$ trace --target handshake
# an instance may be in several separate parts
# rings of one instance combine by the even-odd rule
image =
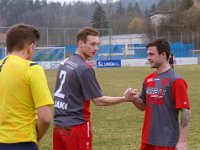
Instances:
[[[128,102],[136,102],[139,98],[140,95],[138,91],[137,90],[137,89],[128,88],[127,90],[126,88],[126,90],[123,95],[123,96],[126,100]]]

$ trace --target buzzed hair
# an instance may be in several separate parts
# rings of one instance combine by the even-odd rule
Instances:
[[[77,33],[77,44],[79,40],[82,40],[85,44],[87,40],[87,36],[91,35],[94,36],[99,36],[99,32],[93,28],[89,27],[86,27],[82,29]]]
[[[167,61],[169,59],[170,51],[170,47],[169,43],[164,39],[161,38],[157,39],[147,44],[146,48],[148,48],[152,46],[155,46],[157,49],[159,54],[163,53],[164,51],[166,53]]]
[[[36,44],[35,43],[40,39],[40,34],[39,32],[34,26],[26,24],[17,24],[13,26],[7,31],[6,42],[6,48],[8,53],[10,53],[14,51],[19,51],[23,49],[28,45],[32,43]]]

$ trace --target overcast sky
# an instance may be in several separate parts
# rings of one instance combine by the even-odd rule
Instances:
[[[83,1],[84,2],[94,2],[95,0],[46,0],[49,2],[59,2],[63,3],[65,1],[66,3],[71,2]],[[96,1],[100,1],[105,2],[107,0],[98,0]],[[117,0],[112,0],[115,1]]]

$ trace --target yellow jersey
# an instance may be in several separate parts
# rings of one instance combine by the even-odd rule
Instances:
[[[42,67],[35,63],[14,55],[9,55],[8,57],[0,61],[0,143],[7,143],[30,142],[37,142],[37,133],[36,129],[37,113],[36,108],[47,105],[53,105],[53,100],[50,93],[44,71]]]

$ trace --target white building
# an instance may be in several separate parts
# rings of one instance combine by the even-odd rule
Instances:
[[[148,39],[146,35],[147,34],[125,34],[123,35],[116,35],[106,36],[102,36],[100,37],[101,45],[119,44],[139,44],[144,43],[148,41]]]
[[[158,27],[164,20],[165,22],[167,18],[168,19],[172,13],[173,12],[167,11],[157,11],[153,13],[152,13],[151,17],[150,15],[151,23],[156,27]]]
[[[134,44],[143,44],[148,42],[149,40],[146,34],[127,34],[123,35],[116,35],[106,36],[102,36],[100,37],[101,45],[124,45],[123,53],[122,54],[118,53],[120,54],[112,54],[115,55],[132,55],[134,54],[134,50],[135,50]],[[146,47],[142,47],[140,48],[144,48]],[[103,53],[102,55],[104,55]]]

